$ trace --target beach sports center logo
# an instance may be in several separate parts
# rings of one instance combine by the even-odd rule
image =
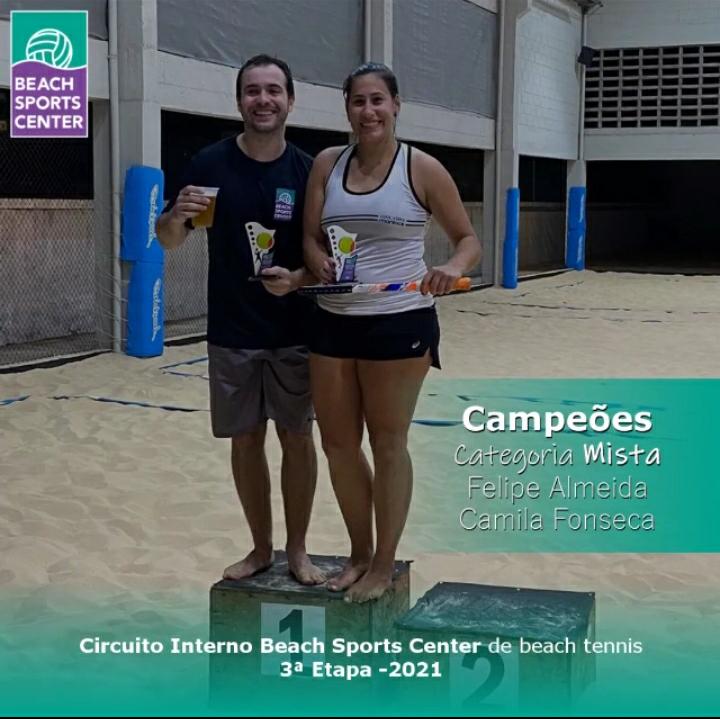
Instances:
[[[11,11],[11,138],[40,138],[88,137],[88,11]]]
[[[275,220],[291,220],[295,201],[295,189],[277,188],[276,193],[274,217]]]

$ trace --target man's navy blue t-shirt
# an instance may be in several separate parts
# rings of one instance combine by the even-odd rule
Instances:
[[[302,218],[306,183],[313,158],[289,143],[281,156],[272,162],[259,162],[247,156],[237,145],[235,136],[206,147],[193,158],[165,211],[172,207],[180,189],[187,185],[219,187],[213,224],[207,231],[209,262],[207,339],[211,344],[232,348],[269,349],[306,344],[312,303],[295,292],[278,298],[265,290],[261,283],[247,281],[255,272],[253,257],[245,226],[249,222],[260,223],[264,228],[275,230],[273,264],[293,270],[303,267],[302,236]]]

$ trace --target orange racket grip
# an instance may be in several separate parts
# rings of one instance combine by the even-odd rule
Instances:
[[[471,289],[471,277],[462,277],[455,281],[453,288],[454,291],[466,291]]]

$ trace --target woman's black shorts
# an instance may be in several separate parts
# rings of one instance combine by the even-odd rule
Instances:
[[[316,354],[332,357],[372,360],[387,360],[423,357],[429,350],[433,367],[440,368],[439,353],[440,330],[435,306],[398,313],[379,315],[341,315],[320,309],[314,314],[310,343],[310,351]]]

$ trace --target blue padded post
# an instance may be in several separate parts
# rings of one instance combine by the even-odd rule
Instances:
[[[502,286],[509,289],[517,288],[518,280],[519,225],[520,199],[520,193],[519,188],[511,188],[507,191],[506,208],[506,226],[503,249],[503,275]]]

